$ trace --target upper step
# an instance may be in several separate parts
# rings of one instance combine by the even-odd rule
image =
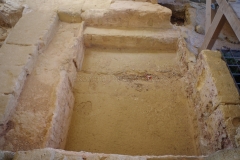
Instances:
[[[87,27],[84,31],[84,43],[86,47],[91,47],[114,48],[135,48],[143,50],[150,50],[167,51],[171,51],[175,52],[177,50],[177,46],[178,38],[180,34],[177,30],[171,29],[164,30],[158,29],[146,29],[120,28],[116,29],[108,28],[103,28]]]
[[[114,1],[116,2],[111,3],[109,9],[89,9],[82,13],[82,18],[86,23],[87,26],[94,26],[117,27],[126,27],[147,28],[158,28],[167,29],[172,28],[170,21],[171,16],[173,12],[169,9],[160,5],[146,2],[126,1]]]

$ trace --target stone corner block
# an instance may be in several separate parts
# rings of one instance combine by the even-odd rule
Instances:
[[[216,51],[205,50],[200,53],[200,56],[202,56],[204,61],[205,61],[206,69],[209,74],[207,75],[211,76],[211,80],[212,79],[217,91],[217,98],[219,102],[220,105],[220,103],[233,104],[238,104],[240,103],[240,99],[238,91],[236,87],[233,79],[231,76],[230,72],[227,67],[225,62],[223,61],[221,57],[221,53],[217,51]]]

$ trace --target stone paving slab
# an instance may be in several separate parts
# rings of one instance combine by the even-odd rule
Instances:
[[[1,114],[2,114],[0,117],[1,123],[5,122],[7,118],[14,108],[14,104],[16,104],[16,102],[15,102],[20,94],[24,84],[27,75],[31,73],[37,54],[37,50],[36,46],[24,46],[14,45],[4,44],[0,50],[0,91],[1,97],[0,106]]]
[[[0,130],[0,134],[3,134],[7,127],[7,122],[11,114],[14,110],[18,98],[21,92],[25,82],[26,78],[31,72],[33,68],[38,55],[41,52],[45,49],[51,40],[54,33],[54,30],[58,24],[58,15],[54,12],[33,12],[33,13],[25,15],[21,18],[12,30],[8,37],[5,41],[0,51],[0,82],[1,80],[0,89],[1,98],[0,105],[1,109],[0,122],[1,125]]]
[[[64,22],[73,23],[81,23],[82,21],[81,12],[82,14],[82,7],[84,3],[85,0],[81,0],[76,3],[76,2],[72,4],[67,4],[59,6],[58,11],[58,15],[60,20]]]
[[[27,14],[23,16],[15,26],[11,32],[6,40],[6,44],[11,44],[27,46],[36,45],[38,46],[39,50],[43,48],[48,45],[52,38],[52,36],[56,27],[58,23],[58,18],[57,13],[53,12],[42,12],[38,11],[40,12],[31,12],[31,14]]]
[[[113,0],[94,0],[88,1],[90,0],[85,0],[85,3],[83,4],[82,11],[85,11],[91,9],[107,9],[109,8],[112,1]]]

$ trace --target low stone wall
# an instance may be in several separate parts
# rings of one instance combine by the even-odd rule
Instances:
[[[240,117],[240,107],[239,94],[232,78],[229,72],[225,63],[221,58],[221,52],[204,51],[199,54],[197,62],[195,67],[196,79],[195,87],[196,97],[194,97],[195,105],[198,116],[201,137],[200,142],[202,146],[202,153],[211,153],[215,151],[223,149],[236,147],[234,139],[234,135],[236,134],[236,130],[239,124],[233,125],[233,120]]]
[[[191,54],[186,47],[181,47],[186,44],[180,40],[180,45],[178,53],[179,63],[182,69],[182,72],[186,74],[186,82],[188,87],[186,89],[189,96],[189,101],[195,108],[197,114],[199,133],[199,137],[200,147],[202,154],[209,154],[222,149],[233,148],[237,147],[239,142],[235,142],[235,136],[238,136],[236,131],[240,125],[239,121],[240,117],[240,106],[239,93],[229,72],[225,62],[221,58],[221,53],[217,51],[213,51],[205,50],[200,53],[195,61]]]
[[[71,58],[69,64],[68,62],[65,69],[64,67],[60,73],[60,78],[59,83],[56,90],[56,98],[54,115],[52,119],[51,125],[48,137],[46,140],[46,147],[59,148],[63,149],[65,147],[69,126],[71,121],[71,117],[74,105],[74,97],[73,93],[72,88],[74,85],[77,70],[81,69],[84,54],[83,35],[84,23],[81,23],[79,32],[75,40],[71,51],[73,57]]]
[[[9,35],[5,41],[0,51],[0,63],[1,69],[0,82],[1,80],[0,89],[1,87],[0,94],[0,138],[9,128],[9,118],[14,111],[17,104],[17,100],[22,90],[25,81],[27,76],[31,73],[37,58],[40,53],[45,50],[51,40],[54,33],[55,28],[58,23],[58,17],[56,13],[52,12],[48,13],[38,12],[34,12],[34,13],[23,16],[20,20],[14,27]]]
[[[83,152],[76,152],[66,151],[48,148],[44,148],[46,149],[42,149],[27,151],[19,151],[15,153],[13,152],[8,152],[4,151],[0,152],[0,158],[6,160],[57,160],[61,159],[68,160],[117,160],[235,160],[240,158],[240,149],[222,150],[210,155],[211,156],[174,156],[170,155],[162,156],[130,156],[126,155],[108,154],[95,153]]]
[[[108,154],[99,153],[81,152],[75,152],[59,150],[47,148],[46,149],[34,150],[30,151],[26,151],[20,152],[22,151],[17,152],[14,157],[13,160],[33,160],[31,159],[38,160],[55,160],[59,159],[70,160],[120,160],[205,160],[206,157],[202,156],[174,156],[170,155],[162,156],[130,156],[126,155]]]
[[[11,106],[3,104],[1,100],[0,107],[7,109],[1,112],[4,118],[4,124],[1,131],[0,138],[0,148],[3,150],[15,151],[49,147],[56,148],[64,148],[74,102],[74,97],[72,91],[77,71],[81,66],[84,54],[83,35],[84,23],[70,24],[59,22],[56,12],[50,12],[56,18],[48,17],[47,12],[40,20],[40,22],[30,28],[25,26],[26,19],[21,19],[16,26],[21,31],[27,30],[27,33],[14,30],[10,34],[1,50],[7,50],[4,53],[1,65],[5,62],[6,67],[1,66],[1,70],[6,68],[9,70],[3,72],[15,73],[15,68],[8,62],[14,62],[18,71],[20,70],[23,74],[16,73],[16,77],[21,77],[21,79],[13,79],[9,85],[1,88],[1,91],[4,91],[4,96],[11,96],[12,92],[7,87],[11,89],[15,87],[14,84],[19,84],[17,90],[13,90],[14,100],[15,104]],[[53,26],[50,22],[54,21],[54,31],[45,27],[44,16],[50,19],[48,26]],[[37,19],[36,15],[41,15],[41,11],[27,16],[30,20]],[[2,85],[8,84],[7,77],[2,76],[3,81]],[[25,33],[25,38],[21,33]],[[54,36],[53,41],[50,37]]]

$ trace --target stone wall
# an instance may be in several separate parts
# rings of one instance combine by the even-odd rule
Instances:
[[[205,50],[201,52],[195,60],[191,53],[184,47],[180,47],[186,43],[180,41],[180,46],[178,54],[180,65],[182,69],[182,72],[186,74],[187,91],[189,96],[189,101],[195,108],[197,115],[199,133],[199,137],[200,147],[202,154],[209,154],[219,150],[230,148],[234,148],[238,146],[239,141],[235,141],[235,136],[239,137],[238,136],[236,131],[240,125],[239,121],[240,117],[240,105],[239,94],[237,89],[225,63],[221,58],[221,53],[217,51],[213,51]]]
[[[2,83],[0,85],[1,89],[0,93],[0,118],[1,122],[0,129],[0,148],[4,150],[9,150],[13,151],[20,150],[27,150],[35,148],[53,147],[54,148],[64,148],[72,112],[74,100],[72,89],[77,70],[81,68],[84,53],[83,40],[83,35],[84,23],[72,24],[67,24],[59,22],[57,13],[52,11],[45,12],[37,11],[23,16],[13,29],[9,35],[0,51],[0,58],[1,74],[0,79]]]
[[[108,154],[95,153],[83,152],[76,152],[66,151],[48,148],[44,148],[46,149],[42,149],[27,151],[19,151],[15,153],[13,152],[0,151],[0,159],[7,160],[57,160],[61,159],[68,160],[117,160],[235,160],[240,158],[240,149],[223,150],[210,155],[211,156],[174,156],[170,155],[164,156],[130,156],[126,155]]]
[[[174,156],[170,155],[162,156],[130,156],[126,155],[108,154],[99,153],[79,152],[75,152],[59,150],[47,148],[45,149],[36,150],[28,151],[20,151],[16,153],[13,159],[14,160],[33,160],[31,159],[38,160],[56,160],[60,159],[69,160],[115,160],[156,160],[154,159],[161,160],[205,160],[206,157],[202,156]]]
[[[58,18],[56,14],[52,13],[44,13],[44,17],[42,12],[37,12],[24,16],[15,26],[5,41],[0,51],[0,59],[1,71],[0,82],[1,80],[0,89],[1,87],[0,96],[0,108],[1,112],[0,117],[0,125],[1,123],[0,131],[0,135],[4,134],[8,127],[9,116],[10,117],[14,111],[17,104],[17,100],[21,92],[25,82],[26,78],[32,71],[38,55],[46,48],[51,40],[54,33],[54,30],[58,22]],[[32,22],[30,27],[29,22]]]

